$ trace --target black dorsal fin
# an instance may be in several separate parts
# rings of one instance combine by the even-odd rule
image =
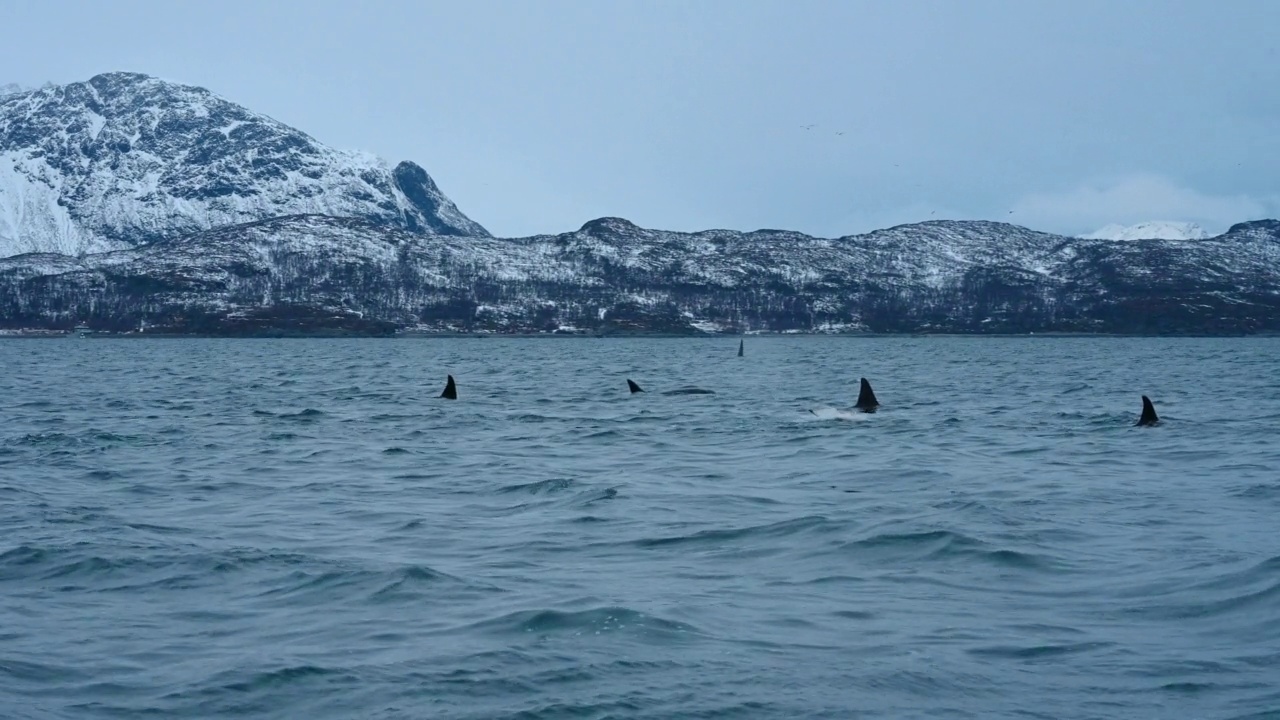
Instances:
[[[455,382],[452,375],[448,375],[447,384],[443,392],[439,397],[441,398],[455,400],[457,399],[457,392]]]
[[[1151,401],[1147,396],[1142,395],[1143,406],[1142,413],[1137,425],[1142,426],[1154,425],[1158,423],[1159,419]]]
[[[628,379],[627,382],[629,389],[632,394],[639,392],[644,392],[642,388],[632,380]]]
[[[738,350],[738,357],[742,357],[744,354],[744,340],[740,340],[740,344]]]
[[[856,408],[865,412],[869,412],[874,411],[879,404],[868,380],[865,377],[860,380],[860,392],[855,407]]]

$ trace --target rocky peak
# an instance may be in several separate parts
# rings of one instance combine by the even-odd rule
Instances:
[[[231,102],[206,89],[170,82],[138,73],[115,72],[98,75],[85,82],[50,87],[34,92],[0,97],[0,257],[32,250],[78,254],[131,246],[226,225],[304,213],[359,218],[417,232],[459,235],[488,235],[484,228],[461,213],[422,168],[409,162],[394,167],[370,154],[332,149],[307,134]]]
[[[589,221],[582,226],[578,232],[602,238],[632,236],[644,232],[640,227],[625,219],[617,217],[604,217]]]

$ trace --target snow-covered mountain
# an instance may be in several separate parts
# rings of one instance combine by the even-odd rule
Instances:
[[[480,236],[489,234],[455,207],[422,168],[408,161],[392,166],[372,155],[331,149],[302,132],[230,102],[205,89],[168,82],[140,74],[118,72],[99,75],[84,82],[0,95],[0,257],[29,252],[53,252],[75,255],[130,247],[227,225],[303,213],[359,218],[416,232]]]
[[[1149,239],[1184,240],[1198,240],[1210,237],[1209,233],[1197,224],[1188,222],[1162,221],[1152,221],[1129,226],[1110,224],[1081,237],[1088,239],[1115,240],[1119,241]]]
[[[134,248],[78,258],[59,255],[30,255],[0,260],[0,327],[66,328],[83,321],[98,329],[129,331],[145,323],[149,331],[230,334],[344,332],[383,334],[414,327],[438,331],[542,332],[573,329],[592,332],[1017,332],[1244,333],[1280,330],[1280,221],[1241,223],[1219,237],[1199,241],[1141,240],[1126,243],[1065,237],[1000,223],[943,221],[901,226],[863,235],[826,239],[782,231],[678,233],[644,229],[616,217],[591,221],[575,232],[514,239],[417,234],[358,219],[307,215],[229,226]]]

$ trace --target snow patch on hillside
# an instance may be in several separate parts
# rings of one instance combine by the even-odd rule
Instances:
[[[1210,234],[1197,224],[1189,222],[1165,221],[1151,221],[1128,226],[1110,224],[1091,233],[1079,237],[1085,239],[1118,240],[1118,241],[1151,239],[1172,240],[1198,240],[1210,238]]]

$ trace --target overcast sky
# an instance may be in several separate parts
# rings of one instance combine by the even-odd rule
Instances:
[[[756,0],[256,1],[176,2],[0,0],[5,39],[0,45],[0,83],[75,82],[112,70],[135,71],[200,86],[303,130],[327,144],[421,163],[465,213],[502,237],[571,230],[592,218],[616,214],[644,226],[675,230],[785,228],[830,237],[927,219],[995,219],[1063,233],[1087,232],[1106,224],[1161,220],[1195,221],[1216,232],[1237,221],[1280,216],[1280,6],[1276,0],[987,0],[776,2]]]

